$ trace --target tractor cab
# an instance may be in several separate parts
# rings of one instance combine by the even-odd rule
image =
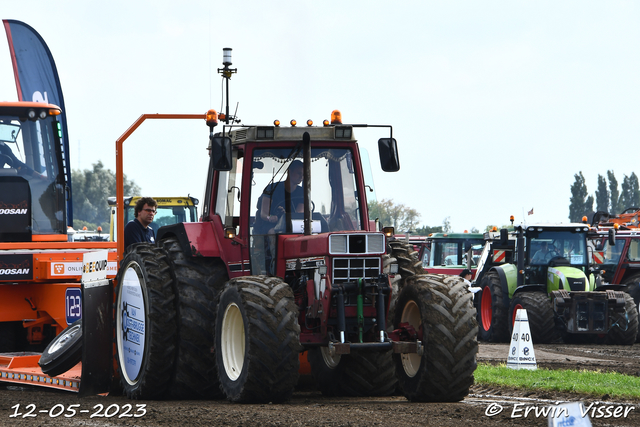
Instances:
[[[313,126],[312,122],[303,127],[281,127],[278,122],[272,126],[250,126],[212,135],[210,176],[215,184],[207,187],[203,209],[203,218],[214,222],[221,221],[227,238],[233,240],[225,254],[240,251],[247,253],[236,256],[249,260],[251,274],[284,276],[286,248],[301,248],[309,254],[327,253],[328,237],[307,239],[305,243],[284,244],[292,238],[339,232],[376,232],[376,226],[369,221],[360,156],[352,128],[365,125],[344,125],[336,120],[331,124],[326,120],[323,126]],[[397,170],[399,166],[395,139],[382,137],[379,141],[380,157],[383,170]],[[372,250],[365,241],[348,243],[345,236],[344,248],[329,248],[340,253],[357,253],[364,256]],[[230,266],[230,272],[250,270],[244,262],[238,267]],[[384,244],[374,250],[384,253]],[[229,158],[220,160],[225,152],[229,153]],[[379,274],[380,266],[371,269]]]
[[[581,225],[572,226],[552,225],[535,225],[526,227],[525,242],[526,271],[525,280],[527,284],[543,284],[557,275],[562,275],[568,280],[572,290],[585,290],[584,275],[587,271],[588,266],[587,239],[586,239],[588,227]],[[573,282],[580,282],[579,289],[573,289]]]
[[[61,112],[60,108],[54,105],[34,102],[1,102],[0,107],[0,191],[0,242],[22,242],[52,240],[52,235],[60,235],[55,240],[65,241],[67,228],[66,220],[65,189],[65,162],[60,135],[61,123],[56,119]]]

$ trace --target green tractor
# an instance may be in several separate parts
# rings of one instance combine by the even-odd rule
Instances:
[[[518,309],[526,309],[533,341],[537,343],[547,343],[559,340],[601,342],[609,344],[632,345],[635,341],[638,330],[638,311],[632,297],[621,290],[621,286],[601,283],[599,278],[589,266],[592,250],[587,243],[588,226],[579,222],[559,225],[519,225],[511,232],[504,228],[498,233],[485,233],[486,243],[478,267],[478,272],[473,285],[481,288],[476,297],[479,327],[479,339],[491,342],[508,342],[512,332],[515,315]]]

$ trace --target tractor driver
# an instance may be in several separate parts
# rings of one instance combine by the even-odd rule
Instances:
[[[555,256],[559,256],[552,244],[550,249],[547,242],[541,242],[541,248],[534,255],[531,261],[532,264],[544,264],[548,261]]]
[[[303,163],[298,160],[294,160],[289,167],[285,181],[276,183],[269,184],[264,190],[259,203],[259,215],[257,215],[254,234],[260,234],[273,233],[276,225],[284,213],[289,212],[295,212],[299,213],[303,212],[304,206],[304,190],[300,184],[303,178]]]
[[[16,169],[19,175],[29,176],[39,178],[46,181],[46,178],[17,159],[10,147],[0,140],[0,170],[6,166],[10,168]]]
[[[124,229],[125,252],[129,246],[135,243],[145,242],[151,244],[155,243],[155,234],[150,225],[154,218],[157,210],[157,203],[152,197],[141,197],[136,203],[134,210],[134,214],[135,218],[127,223]]]

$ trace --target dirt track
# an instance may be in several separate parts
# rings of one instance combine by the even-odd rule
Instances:
[[[74,394],[30,388],[0,387],[0,425],[43,426],[55,425],[76,426],[88,425],[95,426],[125,425],[130,426],[208,426],[212,425],[233,426],[405,426],[409,425],[460,426],[493,426],[508,425],[531,426],[548,425],[545,417],[535,415],[535,409],[539,410],[557,401],[580,401],[596,410],[591,418],[592,426],[640,426],[640,401],[614,401],[606,396],[582,396],[573,394],[490,388],[475,385],[467,398],[458,403],[440,403],[418,404],[407,402],[404,397],[396,396],[381,398],[326,398],[309,386],[303,386],[295,394],[290,403],[282,405],[238,405],[220,401],[130,401],[120,396],[78,398]],[[622,372],[636,376],[640,371],[640,344],[629,347],[550,344],[535,346],[535,352],[538,366],[552,368],[568,367]],[[498,363],[506,361],[508,344],[482,344],[480,346],[479,361]],[[619,417],[598,418],[597,408],[601,406],[606,417],[606,406],[611,406],[610,412],[619,407]],[[492,411],[497,412],[501,406],[502,411],[495,416],[487,416]],[[34,416],[23,417],[31,409]],[[10,417],[17,412],[24,415]],[[133,405],[127,414],[127,405]],[[530,412],[523,416],[528,407]],[[90,416],[97,413],[103,416]]]

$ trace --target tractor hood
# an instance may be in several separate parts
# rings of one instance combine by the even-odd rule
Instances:
[[[577,268],[564,266],[548,267],[547,274],[547,288],[549,292],[563,289],[567,291],[590,291],[594,289],[591,282],[582,270]]]

